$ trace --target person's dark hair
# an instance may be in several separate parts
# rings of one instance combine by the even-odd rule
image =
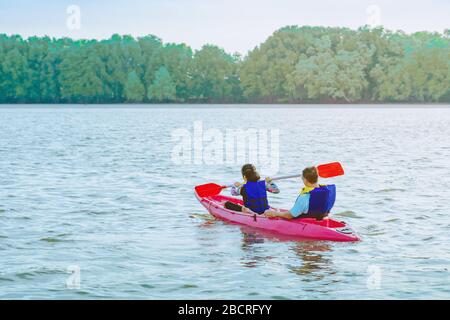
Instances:
[[[316,184],[318,181],[318,173],[316,167],[308,167],[303,170],[302,175],[308,182],[312,184]]]
[[[250,182],[256,182],[260,180],[260,176],[258,172],[256,170],[255,166],[251,164],[246,164],[242,167],[241,171],[242,175],[243,176]]]

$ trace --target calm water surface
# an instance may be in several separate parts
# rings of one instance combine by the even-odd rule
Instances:
[[[126,106],[119,108],[36,107],[22,108],[3,106],[0,111],[0,298],[86,299],[101,298],[175,299],[188,298],[216,299],[223,298],[248,299],[379,299],[388,298],[399,299],[450,298],[450,208],[450,108],[415,108],[288,108],[281,106],[258,108],[219,107],[215,108],[162,106],[149,108]],[[307,165],[341,160],[347,175],[329,181],[337,184],[338,196],[333,217],[346,221],[359,232],[363,240],[359,243],[305,242],[281,241],[241,227],[213,220],[198,203],[193,194],[193,186],[207,182],[229,183],[239,178],[239,165],[176,165],[171,159],[174,143],[171,136],[175,129],[192,129],[195,121],[202,121],[204,128],[224,130],[248,126],[255,128],[276,128],[280,130],[279,161],[281,175],[295,173]],[[290,208],[300,187],[299,181],[280,181],[281,194],[270,196],[271,205]],[[68,267],[80,268],[80,284],[78,288],[67,287]]]

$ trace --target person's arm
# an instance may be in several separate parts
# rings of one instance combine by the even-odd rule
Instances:
[[[277,194],[281,191],[280,190],[276,184],[268,177],[265,179],[266,183],[266,189],[267,191],[272,193]]]
[[[309,194],[304,194],[299,196],[298,196],[296,201],[294,205],[291,209],[290,211],[291,215],[295,218],[299,217],[302,214],[307,212],[309,208],[309,204],[310,196]]]
[[[264,215],[268,217],[280,217],[286,219],[292,219],[295,217],[288,211],[282,212],[271,210],[270,209],[265,211]]]
[[[269,217],[281,217],[287,219],[291,219],[299,217],[302,213],[306,213],[308,211],[309,203],[309,198],[310,198],[309,194],[303,194],[305,195],[300,195],[297,199],[292,209],[286,212],[278,212],[270,209],[265,212],[265,215]]]
[[[237,182],[235,182],[231,189],[231,195],[234,196],[240,196],[241,194],[241,190],[243,185],[241,183]]]

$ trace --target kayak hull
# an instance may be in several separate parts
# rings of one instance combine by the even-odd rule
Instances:
[[[282,235],[301,239],[322,240],[330,241],[351,242],[360,240],[355,231],[342,222],[327,218],[320,221],[311,218],[291,219],[277,218],[267,217],[255,214],[248,214],[227,209],[224,206],[225,202],[229,201],[243,206],[242,200],[232,197],[218,195],[207,197],[200,197],[196,192],[195,194],[200,203],[208,210],[210,214],[217,218],[225,221],[263,230]]]

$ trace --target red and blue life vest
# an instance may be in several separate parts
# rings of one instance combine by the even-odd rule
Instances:
[[[269,209],[268,201],[267,197],[266,184],[264,180],[261,181],[253,182],[249,182],[245,183],[242,189],[241,193],[243,197],[245,207],[249,208],[251,210],[259,214],[263,214],[265,210]]]

